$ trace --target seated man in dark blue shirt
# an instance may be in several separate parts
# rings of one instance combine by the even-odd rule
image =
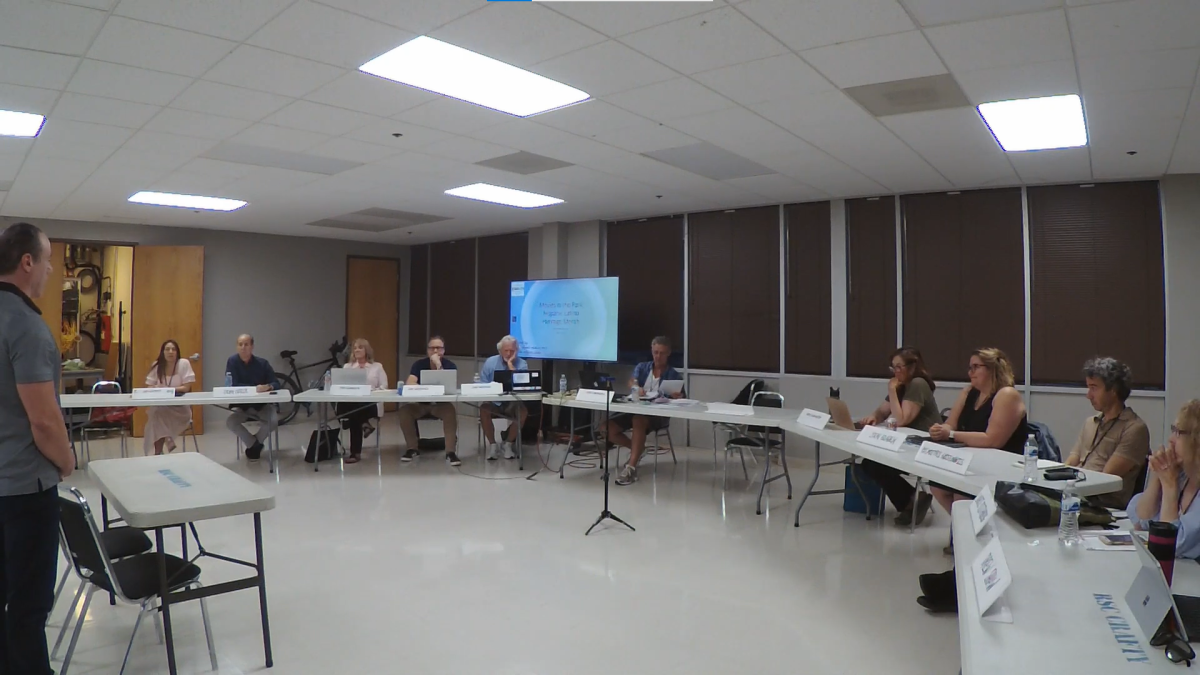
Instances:
[[[432,415],[442,420],[447,461],[454,467],[462,464],[456,453],[457,435],[457,423],[455,406],[450,403],[412,403],[401,406],[399,413],[400,425],[406,442],[407,450],[400,460],[408,463],[419,456],[417,420],[426,415]],[[456,365],[445,357],[446,348],[442,337],[434,335],[427,341],[427,357],[413,363],[409,375],[404,384],[414,385],[419,384],[421,372],[425,370],[457,370]]]
[[[263,447],[263,443],[278,426],[278,411],[275,405],[242,405],[230,415],[226,422],[227,428],[239,437],[246,448],[245,454],[249,461],[255,462],[259,460]],[[255,386],[259,393],[278,390],[281,386],[276,377],[273,368],[267,360],[253,355],[254,345],[254,337],[248,334],[238,336],[237,345],[237,353],[227,359],[226,372],[232,377],[232,386]],[[244,425],[249,421],[258,421],[260,426],[256,434],[251,434]]]
[[[642,415],[619,415],[608,422],[607,432],[609,441],[631,450],[629,461],[621,470],[616,480],[616,485],[629,485],[637,480],[637,466],[644,451],[647,434],[669,427],[670,418]],[[651,347],[652,361],[640,363],[635,367],[631,384],[635,394],[643,396],[649,393],[661,393],[661,382],[684,379],[668,362],[671,352],[671,342],[665,335],[653,338]],[[680,398],[684,394],[682,390],[669,396],[673,398]],[[632,438],[626,435],[627,430],[632,432]]]

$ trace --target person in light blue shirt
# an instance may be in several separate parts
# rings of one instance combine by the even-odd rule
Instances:
[[[1149,460],[1149,472],[1144,491],[1132,497],[1125,511],[1137,530],[1148,530],[1150,521],[1171,522],[1177,526],[1176,558],[1200,558],[1200,506],[1195,503],[1200,487],[1200,400],[1193,399],[1184,404],[1171,428],[1171,435],[1167,445],[1152,454]]]
[[[502,453],[506,459],[516,459],[515,443],[520,429],[524,424],[528,416],[528,409],[518,402],[505,405],[497,404],[485,404],[480,407],[480,420],[487,445],[487,460],[497,460]],[[506,335],[497,344],[498,354],[490,357],[485,361],[480,371],[480,381],[484,383],[494,382],[494,375],[497,370],[507,370],[511,371],[528,370],[528,365],[525,360],[518,356],[519,344],[516,338],[511,335]],[[492,416],[500,416],[509,420],[518,419],[517,423],[511,423],[506,434],[507,438],[500,444],[496,444],[494,426],[492,420]]]

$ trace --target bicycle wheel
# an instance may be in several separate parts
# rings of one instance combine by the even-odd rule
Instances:
[[[279,425],[286,425],[294,419],[302,404],[292,401],[285,403],[279,404]],[[282,388],[288,390],[293,397],[300,393],[302,390],[294,380],[286,374],[275,372],[276,379],[280,382]]]

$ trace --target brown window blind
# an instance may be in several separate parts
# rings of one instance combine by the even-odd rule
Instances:
[[[475,283],[475,238],[456,241],[430,244],[430,333],[443,336],[448,355],[469,356],[474,351]]]
[[[847,266],[847,375],[857,377],[890,377],[888,356],[896,348],[896,268],[895,197],[880,198],[846,200]]]
[[[429,245],[411,246],[411,256],[409,286],[408,354],[425,354],[427,341],[429,272],[428,258],[429,254]]]
[[[694,214],[688,216],[689,262],[689,367],[760,372],[779,372],[779,258],[780,252],[779,207],[765,207],[732,211]]]
[[[1110,356],[1126,362],[1132,368],[1135,386],[1163,390],[1165,383],[1165,310],[1162,225],[1157,182],[1096,184],[1092,187],[1072,185],[1027,188],[1031,243],[1031,309],[1032,379],[1035,384],[1080,384],[1083,361],[1097,355]]]
[[[829,201],[785,206],[786,260],[784,285],[786,321],[785,367],[787,373],[826,375],[831,374],[831,242]]]
[[[982,347],[998,347],[1011,358],[1018,383],[1024,381],[1025,306],[1022,198],[1019,188],[911,195],[901,197],[904,244],[903,332],[905,344],[919,348],[934,378],[966,382],[970,352]]]
[[[478,238],[479,259],[477,289],[478,304],[477,319],[476,356],[489,356],[496,353],[495,344],[509,332],[510,286],[512,281],[526,280],[528,273],[528,232]]]
[[[608,223],[606,235],[607,276],[619,278],[618,360],[624,362],[643,361],[649,356],[651,339],[664,334],[672,340],[675,354],[683,357],[684,255],[682,217],[664,217],[644,220]]]

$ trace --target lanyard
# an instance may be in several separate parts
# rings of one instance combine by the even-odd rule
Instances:
[[[1115,418],[1105,427],[1105,421],[1101,419],[1094,433],[1090,448],[1087,453],[1080,461],[1079,466],[1083,467],[1087,460],[1099,445],[1104,441],[1120,419],[1119,415]],[[1118,443],[1121,440],[1119,436]]]

